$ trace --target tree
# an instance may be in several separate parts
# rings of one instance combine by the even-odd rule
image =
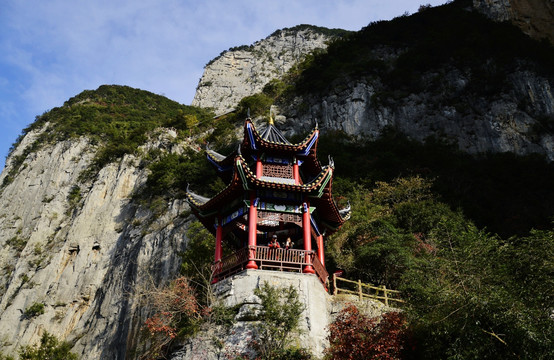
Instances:
[[[290,343],[290,336],[298,332],[299,320],[304,308],[298,297],[298,291],[292,286],[279,288],[271,286],[265,281],[263,286],[254,290],[254,292],[261,300],[261,311],[257,315],[259,322],[256,328],[256,332],[255,339],[252,344],[260,359],[282,359],[295,358],[292,350],[286,348]],[[296,358],[309,358],[309,355],[300,349],[296,353]],[[298,357],[300,353],[304,353],[303,357]]]
[[[146,319],[145,324],[145,329],[150,336],[150,344],[144,356],[147,357],[157,357],[163,355],[169,345],[176,337],[189,335],[195,331],[202,317],[202,312],[195,295],[194,290],[190,285],[188,279],[184,277],[180,277],[170,282],[167,286],[165,286],[153,289],[143,294],[145,303],[151,307],[153,315]]]
[[[181,273],[190,279],[191,283],[195,286],[199,294],[199,301],[204,305],[210,307],[214,302],[212,288],[212,271],[211,267],[215,250],[215,237],[198,221],[194,221],[190,226],[187,232],[187,237],[189,241],[187,245],[187,249],[183,252],[181,256],[183,260],[181,267]]]

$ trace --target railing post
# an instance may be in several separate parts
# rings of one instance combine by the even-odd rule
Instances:
[[[333,295],[337,295],[338,293],[337,286],[336,275],[337,274],[333,273]]]
[[[387,290],[385,285],[382,286],[383,288],[385,304],[387,306],[389,305],[388,302]]]
[[[363,299],[362,286],[361,280],[358,280],[358,288],[360,302]]]

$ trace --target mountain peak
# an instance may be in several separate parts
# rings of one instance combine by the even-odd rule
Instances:
[[[299,25],[294,27],[277,30],[266,38],[258,41],[251,45],[245,45],[229,49],[207,64],[202,77],[199,82],[192,104],[194,106],[213,108],[216,114],[225,113],[233,109],[243,97],[249,96],[261,91],[268,82],[285,74],[290,68],[316,49],[325,49],[332,40],[346,35],[349,31],[337,29],[330,29],[308,25]]]

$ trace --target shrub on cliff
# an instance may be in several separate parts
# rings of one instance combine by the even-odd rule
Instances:
[[[19,360],[77,360],[78,356],[75,354],[70,352],[71,346],[68,342],[61,342],[54,336],[45,331],[40,339],[40,343],[34,346],[25,346],[20,349],[19,354]]]
[[[297,289],[292,286],[281,288],[272,286],[265,282],[263,286],[254,290],[254,292],[261,300],[261,310],[257,317],[259,322],[256,328],[255,337],[252,341],[251,345],[258,354],[258,358],[262,360],[287,359],[307,359],[311,358],[310,354],[302,349],[288,348],[292,342],[292,336],[298,332],[300,317],[304,308],[298,297]]]

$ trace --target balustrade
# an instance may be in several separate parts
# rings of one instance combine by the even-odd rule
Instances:
[[[252,249],[246,248],[241,249],[213,264],[212,269],[215,278],[220,280],[239,272],[245,269],[248,262],[248,254],[249,250],[254,250],[254,260],[257,264],[259,269],[296,272],[302,272],[304,266],[309,264],[313,266],[316,273],[321,282],[325,285],[328,279],[328,274],[325,268],[316,256],[314,251],[309,251],[297,249],[271,248],[267,246],[253,246]]]

